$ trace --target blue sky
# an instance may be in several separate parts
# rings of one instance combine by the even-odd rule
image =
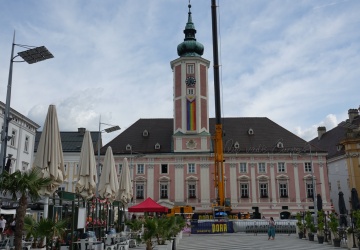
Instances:
[[[102,122],[120,126],[124,130],[140,118],[171,118],[173,114],[172,93],[173,87],[170,61],[178,58],[176,47],[184,38],[183,30],[187,20],[188,0],[92,0],[64,1],[28,0],[4,1],[0,2],[0,100],[5,102],[12,37],[16,29],[16,43],[35,46],[45,45],[56,58],[35,64],[15,63],[14,68],[11,107],[43,126],[49,104],[56,104],[61,131],[70,131],[82,127],[92,130],[98,130],[100,114]],[[219,15],[222,115],[226,117],[267,117],[307,141],[317,136],[317,126],[326,126],[328,131],[346,118],[348,109],[359,107],[360,60],[360,0],[219,0]],[[204,57],[212,62],[211,0],[191,0],[193,19],[197,32],[196,37],[205,47]],[[214,117],[213,69],[211,64],[209,74],[210,117]],[[119,132],[105,135],[105,143],[115,137]]]

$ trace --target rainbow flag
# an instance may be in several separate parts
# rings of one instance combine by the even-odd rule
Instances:
[[[196,102],[194,99],[191,103],[188,99],[187,102],[187,129],[188,131],[192,131],[196,130]]]

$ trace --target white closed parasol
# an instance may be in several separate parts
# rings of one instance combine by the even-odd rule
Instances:
[[[117,200],[121,201],[126,204],[128,204],[131,200],[133,196],[132,182],[130,174],[129,166],[127,158],[124,158],[121,175],[120,176],[119,185],[119,189],[117,197]]]
[[[108,147],[105,155],[103,168],[102,171],[99,183],[99,196],[102,198],[106,198],[110,200],[111,201],[115,200],[119,187],[118,179],[115,166],[115,163],[111,147]]]
[[[75,191],[80,195],[86,199],[91,199],[95,195],[96,191],[97,178],[96,163],[93,145],[91,135],[89,131],[85,131],[81,151],[79,165],[78,182],[77,180]]]
[[[48,111],[41,135],[33,165],[34,168],[40,168],[42,175],[41,177],[51,178],[52,180],[51,184],[40,191],[40,195],[48,196],[53,194],[63,182],[65,178],[64,164],[62,146],[59,128],[58,123],[57,114],[55,105],[49,105]]]

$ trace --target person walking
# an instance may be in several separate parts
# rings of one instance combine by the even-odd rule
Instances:
[[[268,231],[268,240],[271,240],[269,239],[274,240],[275,238],[275,222],[273,218],[274,217],[270,217]]]
[[[0,218],[0,238],[2,241],[2,236],[6,226],[6,221],[2,215]]]

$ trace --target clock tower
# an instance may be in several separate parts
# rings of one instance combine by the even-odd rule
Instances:
[[[189,4],[188,20],[184,29],[185,38],[183,42],[178,45],[177,50],[179,57],[171,62],[171,67],[173,71],[174,99],[174,107],[173,142],[174,152],[199,152],[210,151],[211,139],[209,131],[208,91],[208,69],[211,62],[201,57],[203,55],[204,47],[201,43],[197,42],[195,37],[196,31],[192,18],[191,11],[191,5]]]

